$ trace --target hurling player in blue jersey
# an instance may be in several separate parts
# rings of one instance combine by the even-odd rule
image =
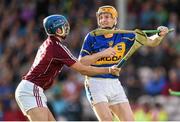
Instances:
[[[91,77],[86,76],[85,85],[87,97],[92,106],[95,113],[99,121],[113,121],[112,111],[121,121],[134,121],[133,113],[129,104],[129,102],[126,96],[122,86],[118,79],[118,77],[110,74],[101,74],[103,75],[98,75]],[[135,39],[135,33],[114,34],[110,34],[98,36],[92,36],[88,33],[84,41],[80,54],[79,59],[82,63],[86,65],[90,65],[98,67],[107,67],[112,66],[117,64],[130,48],[133,44]],[[99,8],[97,14],[96,12],[97,18],[98,28],[105,29],[116,29],[117,21],[118,14],[115,8],[111,6],[103,6]],[[161,27],[161,36],[165,36],[168,31],[167,27]],[[155,42],[158,36],[159,35],[155,35],[150,38],[148,36],[148,41]]]

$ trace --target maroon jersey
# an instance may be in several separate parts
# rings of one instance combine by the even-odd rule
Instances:
[[[34,61],[29,71],[22,79],[30,81],[41,87],[45,90],[49,88],[53,83],[53,79],[59,74],[64,64],[68,66],[70,66],[74,64],[77,60],[64,45],[62,45],[58,38],[51,36],[47,38],[39,48]]]

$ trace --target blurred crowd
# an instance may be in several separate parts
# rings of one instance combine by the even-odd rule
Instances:
[[[70,34],[67,38],[65,44],[72,52],[77,57],[78,57],[85,35],[90,31],[97,27],[96,14],[95,14],[99,6],[110,4],[117,8],[115,0],[32,0],[1,0],[0,3],[0,120],[26,120],[19,109],[15,101],[14,92],[17,85],[21,80],[22,75],[26,73],[30,67],[32,63],[39,45],[40,45],[47,36],[43,28],[42,21],[45,16],[52,14],[62,14],[66,16],[70,22],[71,30]],[[180,110],[176,109],[176,106],[180,105],[180,101],[179,97],[170,96],[168,91],[169,87],[173,90],[180,91],[180,11],[179,4],[180,6],[180,1],[176,0],[127,0],[127,14],[126,29],[133,29],[137,28],[146,29],[155,29],[160,25],[164,25],[170,28],[175,28],[175,32],[168,35],[160,46],[154,48],[144,47],[137,51],[123,68],[119,78],[125,90],[134,111],[136,120],[180,120]],[[49,100],[48,104],[57,120],[97,120],[86,98],[83,83],[84,78],[79,74],[72,71],[67,67],[64,67],[63,71],[56,79],[55,83],[51,89],[45,92]]]

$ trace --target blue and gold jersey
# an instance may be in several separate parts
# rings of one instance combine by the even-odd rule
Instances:
[[[95,36],[95,37],[88,34],[87,35],[84,41],[83,46],[80,53],[80,57],[83,57],[87,55],[92,55],[93,53],[97,53],[102,51],[110,47],[113,47],[116,51],[116,55],[111,58],[112,57],[103,57],[98,60],[93,66],[100,67],[107,67],[112,66],[118,63],[121,59],[123,57],[133,44],[135,39],[135,34],[131,33],[126,33],[128,34],[115,34],[110,38],[105,38],[104,35],[99,36]],[[103,74],[101,75],[97,75],[93,77],[104,78],[117,78],[117,77],[110,74]]]

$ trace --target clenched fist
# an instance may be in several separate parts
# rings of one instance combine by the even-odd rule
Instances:
[[[109,73],[113,74],[111,75],[119,76],[119,74],[121,70],[121,68],[119,68],[115,65],[109,68]]]
[[[159,30],[160,30],[159,35],[159,36],[163,36],[163,37],[167,35],[169,31],[167,27],[165,26],[160,26],[156,29]]]

